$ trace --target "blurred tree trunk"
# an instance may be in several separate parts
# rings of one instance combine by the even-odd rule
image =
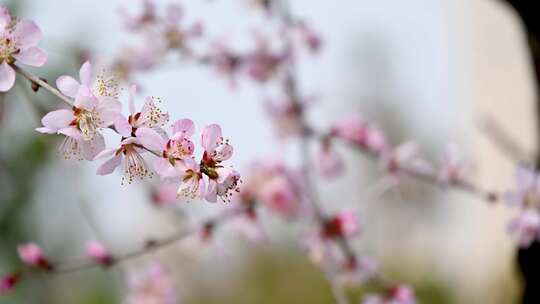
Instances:
[[[540,0],[503,0],[513,7],[518,14],[522,21],[526,32],[530,52],[536,78],[537,96],[536,106],[537,116],[537,128],[538,144],[540,144]],[[540,243],[536,240],[529,248],[523,249],[519,249],[517,259],[517,261],[523,277],[524,289],[522,299],[522,303],[527,304],[540,303]],[[540,169],[540,153],[537,153],[536,166]]]

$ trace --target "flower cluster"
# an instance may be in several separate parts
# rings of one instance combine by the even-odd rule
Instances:
[[[142,41],[139,45],[126,47],[121,51],[119,56],[111,63],[111,69],[117,73],[122,80],[129,80],[133,72],[142,71],[146,71],[154,67],[166,59],[167,55],[177,53],[186,58],[193,58],[194,54],[192,46],[193,41],[202,36],[203,28],[201,22],[195,22],[187,26],[184,23],[184,12],[182,7],[175,3],[169,3],[162,13],[158,10],[153,0],[144,0],[141,11],[137,13],[131,13],[124,9],[120,10],[120,15],[122,18],[125,29],[129,32],[140,36]]]
[[[245,201],[249,202],[254,201],[259,202],[275,214],[286,217],[297,216],[302,209],[302,194],[303,188],[299,172],[288,168],[283,162],[273,159],[263,159],[254,162],[251,167],[251,172],[248,180],[243,188],[242,195]]]
[[[237,191],[240,176],[238,172],[222,164],[233,155],[233,147],[223,138],[220,126],[215,124],[205,127],[202,133],[201,144],[204,149],[200,162],[196,162],[193,156],[194,148],[191,138],[195,129],[193,122],[188,119],[177,120],[172,126],[172,136],[168,135],[164,128],[170,116],[159,108],[160,99],[155,97],[146,97],[140,110],[136,110],[135,101],[136,86],[131,87],[128,102],[129,115],[122,115],[122,105],[119,99],[119,86],[113,77],[103,75],[93,76],[92,65],[87,61],[80,69],[80,82],[69,76],[61,76],[57,81],[57,86],[63,94],[74,99],[72,108],[53,111],[42,118],[43,127],[36,130],[43,133],[56,133],[64,135],[65,139],[61,146],[61,151],[67,159],[73,156],[90,160],[108,158],[97,170],[98,175],[106,175],[111,173],[122,164],[124,182],[131,184],[136,179],[142,179],[153,176],[153,171],[147,164],[143,155],[147,152],[156,156],[153,167],[161,178],[178,182],[178,195],[193,199],[202,198],[215,203],[218,196],[224,201],[229,201],[232,192]],[[101,133],[105,129],[112,129],[122,137],[117,147],[106,148],[104,139]]]

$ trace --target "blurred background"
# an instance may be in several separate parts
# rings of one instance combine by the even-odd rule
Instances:
[[[493,117],[528,150],[534,150],[534,85],[526,43],[519,21],[510,9],[496,0],[362,0],[346,3],[317,0],[294,0],[292,6],[293,13],[307,20],[324,38],[324,48],[317,57],[306,56],[299,62],[302,93],[321,96],[308,119],[322,130],[338,118],[355,111],[382,127],[395,143],[413,139],[419,143],[426,158],[437,163],[449,144],[456,143],[463,156],[475,161],[474,182],[489,189],[504,190],[513,184],[514,163],[498,150],[479,128],[480,118]],[[66,161],[55,152],[59,139],[34,132],[44,112],[58,106],[48,92],[31,93],[27,83],[22,81],[0,101],[0,270],[5,274],[17,264],[16,245],[29,241],[38,242],[54,259],[84,257],[85,241],[99,237],[114,251],[133,248],[150,237],[167,236],[183,224],[186,214],[200,218],[223,210],[222,204],[192,203],[178,205],[173,212],[152,207],[148,191],[150,183],[121,186],[119,172],[105,177],[94,176],[98,163]],[[359,209],[364,234],[353,243],[359,253],[378,257],[388,279],[410,282],[416,289],[421,303],[513,303],[518,299],[521,288],[515,264],[515,243],[506,232],[511,213],[503,205],[489,205],[466,194],[409,182],[381,196],[372,196],[379,174],[377,165],[343,146],[339,148],[349,167],[346,176],[330,182],[318,182],[325,208],[330,211],[346,206]],[[321,272],[311,264],[286,227],[288,222],[268,216],[261,219],[273,243],[253,244],[231,229],[222,228],[212,245],[201,246],[188,241],[108,271],[96,270],[69,275],[39,276],[24,281],[13,294],[0,298],[0,303],[121,303],[127,288],[125,273],[157,258],[171,270],[184,303],[333,303],[331,291]],[[289,163],[297,162],[294,143],[278,141],[260,103],[264,97],[259,86],[243,84],[233,91],[209,69],[179,61],[136,78],[147,94],[161,97],[172,118],[190,117],[200,129],[207,123],[218,122],[235,147],[234,165],[239,171],[255,158],[284,154]],[[64,74],[76,75],[80,50],[90,49],[98,58],[111,58],[133,38],[122,30],[117,8],[139,9],[139,2],[130,0],[50,1],[4,1],[19,17],[35,20],[43,32],[42,46],[49,53],[49,63],[37,73],[51,81]],[[205,23],[205,37],[229,36],[241,45],[255,29],[265,26],[265,17],[251,7],[248,0],[182,1],[188,22],[200,19]],[[80,209],[84,209],[95,220],[100,236],[88,224]],[[171,1],[155,1],[160,5]]]

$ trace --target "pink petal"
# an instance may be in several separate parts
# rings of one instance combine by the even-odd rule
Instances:
[[[6,27],[11,21],[12,19],[9,11],[6,7],[2,6],[1,8],[0,6],[0,31],[4,31]]]
[[[129,124],[128,119],[123,116],[119,115],[114,122],[114,126],[117,132],[124,137],[130,137],[132,132],[132,126]]]
[[[34,129],[38,132],[48,134],[53,134],[57,132],[57,130],[56,129],[52,129],[47,127],[42,127]]]
[[[162,136],[152,129],[148,128],[140,128],[136,130],[136,135],[142,144],[142,145],[151,150],[156,151],[161,151],[163,150],[166,143]]]
[[[41,31],[37,25],[33,21],[23,20],[16,24],[15,29],[13,33],[14,37],[16,37],[17,41],[22,47],[23,50],[37,45],[41,39],[42,35]]]
[[[41,121],[44,127],[56,130],[67,128],[74,119],[73,111],[65,109],[61,109],[47,113],[42,119]]]
[[[173,177],[177,175],[177,171],[176,170],[171,164],[168,159],[167,159],[160,157],[161,158],[157,158],[154,162],[154,167],[155,171],[159,174],[162,179]]]
[[[120,154],[116,155],[98,167],[96,174],[99,175],[107,175],[113,172],[121,163],[122,159],[122,155]]]
[[[183,11],[182,7],[179,5],[175,3],[171,3],[167,5],[166,16],[166,20],[173,25],[177,23],[182,19]]]
[[[85,85],[90,86],[92,81],[92,67],[89,61],[86,61],[81,67],[79,73],[80,80],[83,85]]]
[[[46,52],[40,48],[36,47],[31,47],[14,56],[18,62],[20,62],[26,65],[37,67],[39,67],[43,66],[46,62],[48,57]]]
[[[206,190],[205,199],[210,202],[217,202],[217,182],[214,180],[209,180],[208,186]]]
[[[105,149],[96,155],[93,160],[101,159],[106,158],[108,158],[112,156],[116,153],[117,149],[115,148],[107,148],[109,149]]]
[[[61,92],[65,95],[74,98],[76,97],[78,90],[80,85],[79,82],[72,77],[71,76],[63,75],[65,76],[60,76],[56,81],[56,85]]]
[[[195,127],[193,121],[189,119],[181,119],[177,121],[176,121],[173,126],[173,134],[175,134],[179,132],[183,132],[185,138],[188,138],[192,136],[195,130]]]
[[[76,96],[74,105],[79,108],[82,108],[88,110],[92,110],[97,106],[98,102],[97,98],[92,94],[88,86],[84,85],[80,85]]]
[[[15,72],[11,66],[9,66],[5,60],[0,66],[0,92],[6,92],[12,88],[14,84],[15,80]]]
[[[79,142],[81,147],[81,153],[84,158],[89,161],[94,159],[96,155],[97,155],[102,151],[105,149],[105,142],[103,137],[101,134],[97,133],[92,140],[82,140]]]
[[[58,133],[73,138],[77,140],[82,140],[82,133],[78,128],[74,126],[71,126],[66,128],[58,130]]]
[[[215,124],[211,124],[211,125],[206,126],[203,131],[201,137],[201,142],[202,146],[206,151],[211,152],[214,150],[217,144],[217,141],[222,135],[221,127],[219,125]]]
[[[100,116],[103,121],[103,127],[107,127],[113,124],[114,122],[120,114],[121,110],[121,103],[114,98],[110,97],[101,97],[98,104],[97,111],[100,115]]]

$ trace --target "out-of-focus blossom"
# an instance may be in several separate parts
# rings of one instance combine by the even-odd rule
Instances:
[[[327,264],[335,265],[337,263],[341,264],[348,271],[358,270],[358,262],[355,257],[353,260],[350,256],[344,256],[342,251],[337,245],[337,239],[354,237],[360,232],[360,228],[357,217],[355,212],[350,210],[344,210],[324,221],[317,231],[309,234],[303,238],[303,243],[307,250],[310,258],[314,264],[323,266]]]
[[[334,178],[344,173],[345,167],[343,162],[340,156],[336,152],[333,148],[327,145],[323,145],[318,151],[315,157],[315,166],[318,170],[321,176],[328,178]]]
[[[122,19],[123,19],[123,23],[126,29],[132,31],[136,31],[152,25],[157,21],[156,9],[155,4],[153,0],[142,0],[142,8],[139,13],[133,14],[129,14],[125,9],[121,9],[119,12]]]
[[[386,138],[382,131],[367,122],[357,115],[352,115],[337,121],[332,125],[332,134],[349,142],[367,150],[378,154],[387,149],[388,143]]]
[[[336,215],[327,220],[322,228],[322,233],[323,237],[329,238],[338,237],[350,237],[354,236],[360,232],[360,228],[357,216],[355,212],[350,210],[345,210],[340,212]]]
[[[540,240],[540,211],[537,209],[532,209],[528,208],[523,210],[519,216],[511,221],[509,225],[509,230],[513,233],[517,235],[521,247],[526,248],[530,246],[532,242],[536,240]]]
[[[299,173],[287,167],[283,162],[270,158],[258,160],[252,163],[250,173],[241,193],[241,196],[245,196],[246,202],[250,204],[254,202],[260,203],[272,212],[285,217],[297,216],[301,208],[302,199],[301,198],[301,181]]]
[[[181,7],[177,4],[170,3],[166,10],[166,14],[163,27],[163,35],[168,48],[181,51],[184,55],[191,55],[192,51],[188,43],[188,39],[200,37],[203,32],[203,26],[201,22],[196,22],[189,27],[185,28],[181,26],[183,12]]]
[[[241,57],[233,52],[227,42],[223,39],[212,43],[211,48],[211,54],[209,57],[209,61],[211,65],[219,75],[223,76],[228,82],[231,88],[235,88],[237,84],[237,77],[241,69],[242,63]]]
[[[87,255],[95,261],[103,265],[104,266],[108,266],[112,264],[113,262],[113,258],[112,256],[106,248],[100,243],[96,241],[92,241],[87,244],[86,249]]]
[[[524,166],[519,166],[516,172],[516,189],[507,192],[505,195],[507,201],[510,205],[525,208],[529,207],[534,208],[540,208],[540,177],[538,173],[531,168]]]
[[[0,281],[0,295],[6,294],[7,293],[13,290],[19,281],[22,274],[18,273],[13,273],[3,277]]]
[[[178,185],[171,183],[162,182],[155,186],[151,190],[151,198],[153,203],[158,206],[164,206],[169,205],[177,201],[177,193]]]
[[[171,277],[161,264],[155,263],[148,267],[144,273],[134,273],[129,276],[130,290],[125,302],[127,304],[178,304],[179,299],[176,293],[175,287]]]
[[[294,185],[290,183],[286,176],[276,176],[263,185],[263,186],[260,190],[260,198],[263,204],[273,212],[283,216],[290,216],[295,214],[297,210],[299,197]]]
[[[306,22],[300,21],[295,24],[295,29],[299,39],[302,44],[304,44],[311,53],[317,53],[321,48],[323,43],[321,36],[312,29]]]
[[[411,141],[408,141],[393,149],[385,150],[382,154],[381,158],[383,170],[391,176],[398,177],[404,169],[412,170],[421,174],[427,174],[432,172],[432,167],[425,161],[419,157],[418,148],[417,144]]]
[[[289,100],[279,101],[267,100],[265,103],[265,108],[266,112],[270,118],[278,136],[281,138],[285,138],[290,136],[299,135],[303,131],[303,127],[300,118],[300,112],[299,105],[295,104]]]
[[[269,41],[261,36],[256,36],[256,49],[244,57],[244,64],[247,72],[250,77],[257,82],[264,83],[270,80],[277,72],[282,63],[287,59],[283,52],[272,50],[270,47]]]
[[[51,267],[49,263],[44,256],[42,250],[37,244],[33,243],[26,243],[28,244],[18,245],[18,253],[21,260],[26,264],[30,266],[39,267],[47,269]]]
[[[413,289],[406,285],[398,285],[391,289],[385,294],[381,295],[377,294],[369,294],[364,297],[363,304],[413,304],[417,303],[416,297]]]
[[[132,78],[134,72],[145,72],[155,67],[163,60],[165,53],[165,46],[162,41],[158,39],[153,35],[148,34],[143,36],[143,42],[136,46],[124,47],[119,53],[119,54],[110,65],[111,70],[120,81],[127,82]]]
[[[451,145],[448,150],[447,154],[446,154],[441,168],[438,174],[438,179],[440,183],[447,184],[458,184],[464,182],[468,173],[472,170],[472,166],[471,162],[459,158],[456,146],[455,145]]]
[[[19,20],[12,17],[9,11],[6,7],[2,6],[0,9],[0,91],[5,92],[11,89],[15,82],[15,71],[10,65],[17,63],[37,67],[43,66],[47,60],[47,54],[37,46],[41,39],[42,34],[39,28],[33,21],[25,20]]]

